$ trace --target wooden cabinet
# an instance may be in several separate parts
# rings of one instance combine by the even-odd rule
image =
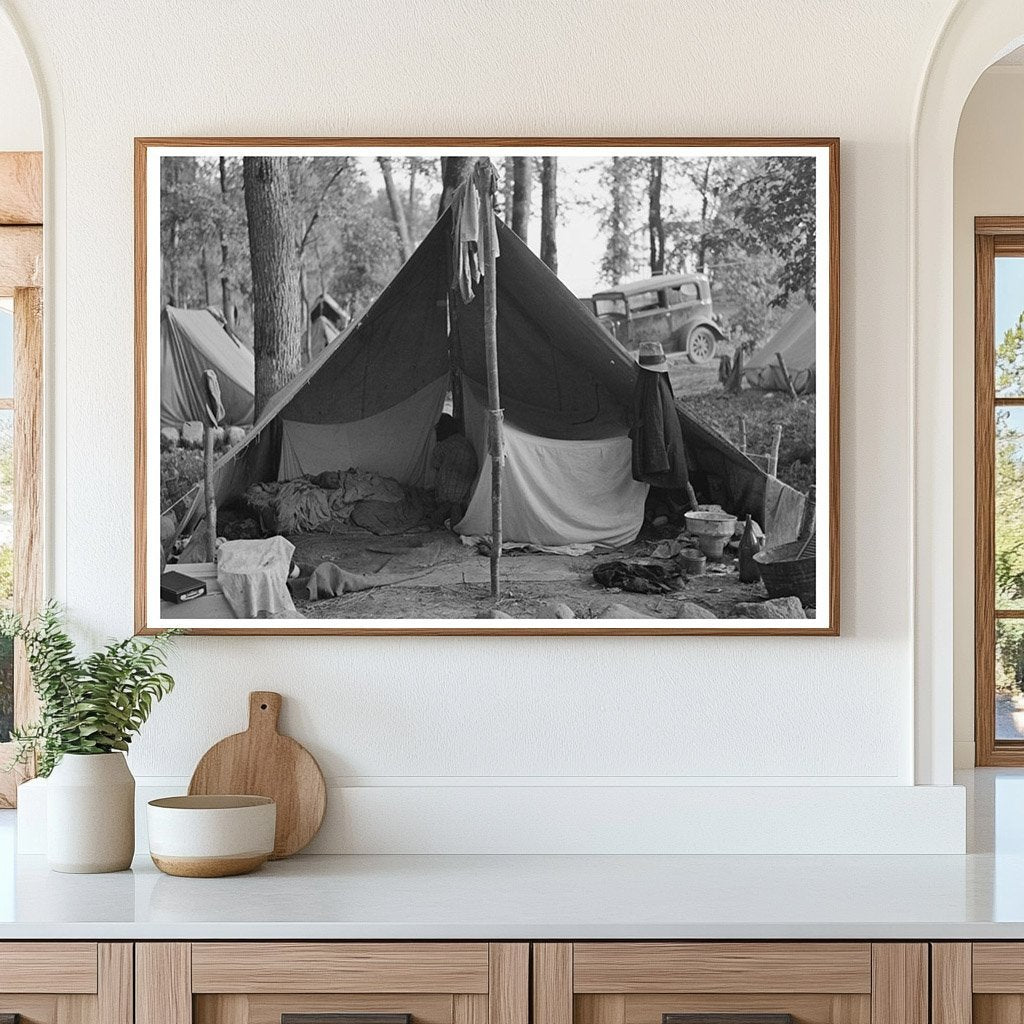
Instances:
[[[132,1024],[132,943],[58,942],[0,942],[0,1018],[11,1017],[23,1024]]]
[[[410,1024],[529,1024],[529,946],[525,943],[443,942],[359,943],[259,942],[216,942],[212,943],[140,943],[136,948],[136,1024],[284,1024],[348,1024],[404,1024],[406,1014]]]
[[[1024,942],[978,942],[974,943],[937,943],[932,945],[933,1007],[933,1024],[1018,1024],[1024,1020]]]
[[[19,1014],[22,1024],[1022,1024],[1024,1020],[1024,943],[732,942],[225,942],[109,943],[73,942],[0,942],[0,1016]]]
[[[628,942],[596,943],[538,943],[533,948],[533,1024],[790,1024],[887,1024],[928,1024],[929,952],[924,943]]]

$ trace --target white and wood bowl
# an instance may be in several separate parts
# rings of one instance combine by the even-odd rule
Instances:
[[[167,874],[186,877],[223,877],[248,873],[260,867],[272,855],[275,840],[276,803],[268,797],[245,795],[197,795],[156,799],[148,803],[147,816],[151,857],[156,867]]]

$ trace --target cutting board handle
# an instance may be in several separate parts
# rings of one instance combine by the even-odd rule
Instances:
[[[251,691],[249,697],[249,732],[277,732],[279,717],[282,705],[282,694],[270,691]]]

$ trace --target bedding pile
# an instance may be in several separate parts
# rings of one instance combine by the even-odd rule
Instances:
[[[313,476],[253,485],[246,491],[245,500],[267,531],[286,535],[311,532],[331,532],[352,523],[378,534],[402,532],[429,521],[432,503],[424,492],[403,486],[394,479],[358,469],[331,471]]]

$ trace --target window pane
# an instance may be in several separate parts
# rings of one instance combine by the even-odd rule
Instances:
[[[995,605],[997,609],[1024,609],[1024,408],[1013,407],[996,409],[995,438]]]
[[[11,311],[0,306],[0,397],[13,398],[13,315]]]
[[[996,620],[996,693],[995,698],[996,740],[1024,740],[1024,624],[1017,620]]]
[[[997,397],[1024,397],[1024,257],[998,257],[995,261],[995,388]]]
[[[13,411],[0,409],[0,607],[10,607],[13,594]],[[0,639],[0,742],[7,741],[13,722],[13,647],[10,642]]]

